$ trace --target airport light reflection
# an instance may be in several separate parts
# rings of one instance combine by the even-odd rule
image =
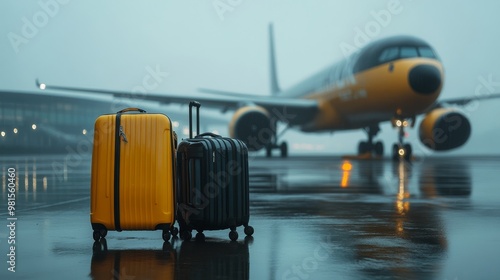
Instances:
[[[46,88],[46,84],[42,83],[39,85],[39,87],[41,90],[45,90]]]
[[[32,124],[32,129],[35,130],[37,129],[37,125],[36,124]]]
[[[3,138],[4,137],[6,136],[6,133],[3,131],[1,131],[0,134]]]
[[[399,185],[396,203],[397,210],[399,215],[405,215],[410,209],[410,202],[404,200],[409,198],[410,196],[409,192],[406,191],[407,185],[408,175],[406,170],[405,163],[404,161],[400,161],[398,165],[398,173]]]
[[[347,160],[346,159],[343,163],[341,169],[342,167],[343,173],[341,183],[341,188],[347,188],[349,185],[349,181],[350,173],[352,169],[352,164]]]
[[[406,215],[410,209],[410,202],[406,200],[410,197],[409,191],[407,193],[407,188],[409,175],[406,168],[406,163],[404,160],[400,160],[397,167],[398,181],[398,191],[396,201],[396,210],[398,215],[400,216],[396,218],[395,232],[399,236],[404,237],[405,231],[404,224],[406,220]]]

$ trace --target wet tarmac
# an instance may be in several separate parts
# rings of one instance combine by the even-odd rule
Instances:
[[[477,157],[423,158],[411,163],[394,163],[389,160],[344,160],[339,157],[294,157],[286,159],[250,158],[251,214],[250,224],[256,229],[253,238],[243,239],[243,229],[239,227],[240,237],[237,242],[229,242],[228,231],[206,231],[206,240],[184,242],[178,239],[163,243],[160,231],[109,232],[105,241],[94,244],[89,218],[89,204],[90,156],[69,154],[59,156],[1,157],[2,197],[0,224],[0,279],[492,279],[500,278],[500,157]],[[15,206],[10,198],[9,175],[15,173],[16,181]]]

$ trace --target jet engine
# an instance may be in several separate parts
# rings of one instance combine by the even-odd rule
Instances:
[[[233,116],[229,126],[229,133],[231,137],[241,140],[245,143],[250,151],[257,151],[263,148],[267,145],[271,143],[275,134],[271,123],[268,111],[259,106],[246,106],[237,110]]]
[[[431,150],[440,151],[450,150],[462,146],[467,141],[471,133],[471,126],[469,120],[461,113],[453,109],[445,108],[439,108],[433,110],[426,115],[420,125],[419,132],[419,136],[422,143]]]

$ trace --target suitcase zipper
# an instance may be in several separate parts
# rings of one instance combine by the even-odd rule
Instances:
[[[128,143],[128,141],[125,133],[122,126],[120,126],[119,129],[119,137],[123,139],[122,140],[126,143]]]

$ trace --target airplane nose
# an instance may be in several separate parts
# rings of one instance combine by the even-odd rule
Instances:
[[[432,65],[419,65],[410,70],[409,75],[409,84],[413,90],[420,94],[427,95],[433,94],[440,86],[442,81],[441,80],[441,74],[438,68]]]

